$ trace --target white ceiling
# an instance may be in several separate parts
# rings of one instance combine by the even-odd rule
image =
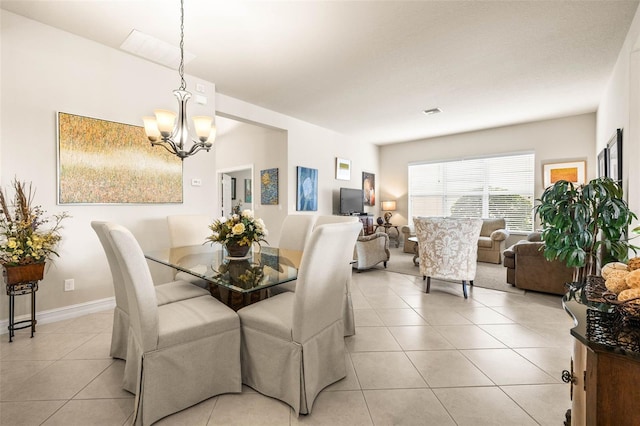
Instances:
[[[638,1],[312,1],[185,0],[185,49],[197,57],[186,65],[185,72],[215,83],[218,92],[369,142],[385,144],[595,111],[638,5]],[[118,49],[133,28],[177,46],[179,42],[179,0],[125,1],[121,0],[65,1],[1,0],[1,8]],[[444,112],[426,117],[421,110],[439,106]]]

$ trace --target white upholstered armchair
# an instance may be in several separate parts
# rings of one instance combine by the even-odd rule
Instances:
[[[430,278],[462,281],[464,298],[468,298],[466,284],[468,280],[471,286],[475,277],[477,265],[478,239],[482,225],[482,219],[426,217],[415,217],[414,222],[420,259],[420,272],[427,281],[426,292],[430,292]]]
[[[383,265],[386,269],[387,262],[390,258],[389,243],[389,238],[387,234],[382,232],[364,236],[359,236],[355,246],[355,258],[357,261],[353,267],[359,270],[371,268],[383,261]]]

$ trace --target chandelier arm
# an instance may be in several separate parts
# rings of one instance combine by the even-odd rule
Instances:
[[[211,145],[207,146],[207,143],[200,142],[196,142],[194,139],[193,143],[194,142],[191,148],[186,155],[190,156],[204,149],[208,152],[210,150],[211,146]]]
[[[163,138],[161,142],[151,142],[152,146],[159,146],[165,149],[172,154],[177,155],[178,155],[175,145],[171,140],[165,139]]]

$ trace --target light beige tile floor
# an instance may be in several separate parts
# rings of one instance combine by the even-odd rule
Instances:
[[[562,309],[560,297],[533,293],[511,294],[476,287],[470,290],[469,300],[463,300],[461,286],[457,284],[432,283],[431,294],[425,294],[422,278],[376,270],[353,274],[352,290],[357,328],[357,335],[346,338],[347,377],[325,389],[316,400],[311,415],[296,418],[286,404],[264,396],[245,386],[241,394],[220,395],[160,421],[158,425],[451,425],[560,425],[570,404],[568,385],[561,382],[559,373],[570,364],[572,320]],[[133,411],[133,396],[119,387],[125,363],[108,357],[112,313],[104,312],[56,323],[39,325],[35,337],[31,340],[27,331],[19,331],[11,345],[6,334],[0,336],[0,425],[127,425]]]

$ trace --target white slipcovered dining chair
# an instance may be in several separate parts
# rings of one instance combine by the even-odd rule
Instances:
[[[207,237],[211,234],[209,226],[212,222],[210,218],[206,215],[198,214],[183,214],[181,215],[171,215],[167,216],[167,222],[169,233],[170,247],[172,248],[195,245],[201,245],[205,243]],[[175,279],[184,280],[203,288],[209,289],[209,282],[182,271],[177,271],[175,275]]]
[[[355,335],[355,321],[350,286],[351,288],[351,274],[348,274],[346,283],[345,284],[345,295],[343,309],[344,335],[345,337]],[[317,227],[325,224],[342,223],[355,223],[359,224],[360,228],[359,234],[362,234],[362,225],[357,216],[320,215],[316,220],[315,227]],[[354,241],[352,248],[353,253],[350,262],[354,260],[356,242]]]
[[[427,281],[426,286],[426,292],[430,293],[430,282],[431,278],[462,281],[463,293],[465,300],[467,296],[466,281],[473,287],[477,266],[478,239],[482,225],[482,219],[441,217],[415,217],[413,221],[418,242],[418,248],[420,260],[420,272]]]
[[[307,240],[311,234],[316,218],[314,215],[291,214],[286,216],[282,224],[280,237],[278,247],[281,250],[303,251]],[[284,291],[295,291],[296,281],[291,281],[272,288],[271,291],[272,295],[278,294]],[[297,267],[300,265],[292,265],[291,266]]]
[[[129,327],[129,307],[124,278],[111,243],[107,228],[108,222],[92,221],[91,225],[98,237],[105,253],[112,276],[116,305],[114,313],[110,351],[110,357],[127,360],[127,346]],[[160,305],[186,299],[208,295],[209,292],[188,282],[179,280],[155,286],[156,297],[157,303]]]
[[[108,223],[107,227],[112,246],[123,273],[130,310],[130,329],[128,339],[128,358],[125,368],[125,381],[135,381],[136,394],[133,423],[137,425],[149,425],[166,416],[184,409],[216,395],[241,391],[240,346],[240,324],[238,316],[234,311],[211,296],[203,296],[158,306],[150,272],[142,251],[134,236],[124,227]]]
[[[344,284],[352,270],[349,264],[353,251],[353,246],[362,226],[357,223],[336,223],[316,227],[305,246],[299,271],[295,292],[286,292],[250,305],[238,311],[242,326],[242,347],[241,354],[243,383],[263,394],[283,401],[292,407],[296,415],[310,413],[314,400],[322,389],[346,376],[345,351],[343,332],[343,312]]]

